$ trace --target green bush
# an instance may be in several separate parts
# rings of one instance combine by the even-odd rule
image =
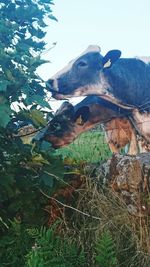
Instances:
[[[31,144],[24,144],[21,138],[16,135],[20,124],[25,125],[29,123],[38,129],[46,125],[48,117],[52,115],[50,105],[46,100],[47,92],[43,82],[36,73],[38,67],[47,62],[41,58],[42,51],[45,51],[46,44],[43,38],[45,37],[47,24],[46,23],[47,19],[52,19],[56,20],[52,13],[51,7],[54,1],[41,0],[13,0],[15,1],[6,0],[0,2],[0,66],[1,64],[0,73],[0,196],[1,206],[0,215],[2,219],[7,222],[11,219],[20,217],[21,221],[32,224],[33,222],[41,221],[41,210],[44,204],[44,199],[40,192],[40,188],[50,191],[55,187],[55,183],[54,174],[59,177],[63,178],[63,167],[62,162],[57,156],[57,169],[56,166],[56,157],[53,156],[53,151],[48,143],[44,147],[39,150]],[[18,105],[17,112],[15,106]],[[47,107],[47,112],[43,108]]]
[[[33,267],[41,267],[45,266],[50,267],[80,267],[85,266],[85,256],[82,250],[72,243],[56,234],[56,226],[54,225],[50,229],[46,229],[46,227],[36,228],[32,227],[32,228],[15,220],[16,221],[11,222],[10,225],[2,236],[0,242],[0,252],[1,266],[20,267],[20,266]]]
[[[2,238],[1,243],[1,253],[0,261],[5,266],[23,266],[23,256],[27,251],[25,239],[29,236],[25,233],[26,225],[34,226],[41,225],[45,222],[45,213],[43,209],[47,200],[44,197],[40,192],[40,188],[50,193],[57,187],[58,183],[55,177],[63,179],[64,168],[61,159],[55,157],[49,144],[44,144],[45,147],[38,148],[31,144],[24,144],[21,138],[16,135],[20,124],[25,125],[29,123],[38,129],[45,126],[49,117],[52,116],[50,105],[46,100],[47,96],[47,92],[43,81],[37,74],[37,68],[47,62],[41,58],[42,53],[46,48],[46,44],[44,40],[47,25],[46,22],[50,19],[56,20],[52,13],[51,7],[54,1],[48,0],[12,0],[2,0],[0,3],[0,68],[0,204],[0,234]]]
[[[0,266],[2,267],[7,266],[12,267],[16,267],[25,266],[25,257],[28,252],[33,244],[33,240],[32,239],[29,235],[26,229],[26,226],[15,219],[15,220],[10,222],[10,226],[5,225],[5,232],[1,234],[0,245]]]

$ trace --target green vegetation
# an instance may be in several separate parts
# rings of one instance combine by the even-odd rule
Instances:
[[[106,142],[105,138],[104,133],[97,130],[98,131],[89,131],[82,134],[71,144],[66,147],[60,149],[55,153],[60,155],[64,158],[70,158],[77,162],[81,161],[92,162],[97,162],[106,160],[111,157],[111,153]]]
[[[98,254],[96,258],[96,260],[100,265],[101,266],[106,267],[110,266],[111,267],[116,267],[118,266],[116,254],[114,247],[114,243],[112,238],[111,237],[109,232],[104,232],[101,238],[97,244],[97,245],[96,249]]]
[[[81,249],[80,252],[75,245],[68,242],[68,240],[63,240],[59,235],[55,234],[55,230],[56,228],[54,225],[52,228],[48,230],[44,227],[39,230],[29,231],[30,235],[34,238],[35,242],[34,246],[27,256],[27,262],[26,266],[29,267],[35,266],[36,267],[48,266],[55,267],[72,267],[85,266],[85,259],[84,254]]]

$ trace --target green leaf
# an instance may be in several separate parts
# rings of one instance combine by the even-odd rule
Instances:
[[[43,64],[51,62],[48,60],[41,59],[38,55],[38,57],[33,57],[35,58],[30,59],[30,65],[36,67],[36,68]]]
[[[44,152],[47,152],[48,153],[52,148],[50,143],[45,141],[41,141],[43,142],[40,144],[40,150]]]
[[[11,118],[10,119],[11,111],[10,106],[7,104],[1,104],[0,107],[0,126],[5,128],[8,123],[9,122]]]
[[[0,83],[0,91],[1,91],[5,92],[7,88],[7,86],[9,83],[9,81],[7,80],[1,80]]]
[[[50,176],[48,177],[55,178],[57,180],[59,180],[59,178],[61,182],[62,181],[64,177],[65,169],[62,161],[60,160],[58,159],[60,158],[56,158],[56,161],[53,157],[52,164],[45,164],[43,167],[43,172],[48,174]]]
[[[46,121],[43,116],[43,113],[41,111],[37,110],[31,110],[30,113],[30,117],[35,125],[38,126],[45,126],[47,122]]]
[[[42,174],[41,178],[40,176],[42,183],[43,181],[45,185],[51,187],[52,188],[54,184],[54,178],[52,178],[52,176],[48,174],[44,173],[45,174]]]
[[[36,103],[41,106],[41,107],[50,109],[50,106],[48,102],[43,99],[43,96],[38,95],[34,95],[29,98],[27,99],[30,101],[30,105],[32,103]]]
[[[58,22],[57,18],[51,14],[48,16],[51,20],[54,20]]]

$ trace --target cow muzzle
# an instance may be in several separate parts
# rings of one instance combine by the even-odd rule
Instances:
[[[60,94],[58,86],[58,82],[57,79],[49,79],[46,83],[46,88],[52,93],[52,97],[56,99],[57,100],[65,100],[67,99],[65,95],[61,94]]]
[[[54,93],[58,92],[58,84],[57,79],[50,79],[46,82],[46,86],[50,92]]]

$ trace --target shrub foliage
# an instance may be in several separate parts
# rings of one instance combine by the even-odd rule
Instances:
[[[37,73],[37,68],[46,62],[41,57],[42,52],[47,48],[44,39],[46,32],[47,22],[52,19],[56,20],[52,13],[51,7],[54,1],[40,0],[2,0],[0,3],[0,99],[0,201],[1,205],[0,214],[0,229],[4,247],[4,243],[9,246],[11,237],[15,232],[12,223],[15,220],[25,224],[36,225],[41,224],[45,219],[42,209],[44,206],[45,200],[40,192],[40,187],[50,192],[55,185],[54,174],[63,178],[63,166],[58,158],[54,158],[52,148],[46,144],[40,150],[35,148],[30,144],[24,144],[21,138],[16,135],[20,125],[32,124],[36,128],[43,127],[47,121],[47,116],[51,116],[51,109],[46,99],[46,89],[43,82],[39,77]],[[47,108],[48,113],[43,110],[43,106]],[[10,260],[10,253],[8,253],[8,263]],[[57,163],[57,171],[56,168],[56,161]]]

